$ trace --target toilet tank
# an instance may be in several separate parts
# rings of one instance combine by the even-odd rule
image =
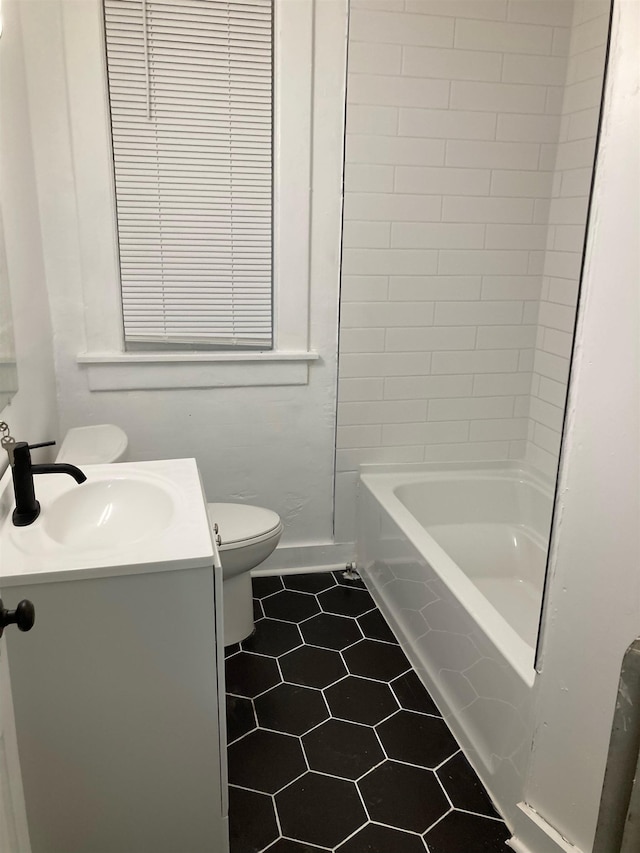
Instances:
[[[99,464],[125,461],[128,445],[128,439],[126,433],[118,426],[111,424],[102,424],[72,428],[66,434],[56,458],[56,462],[63,462],[77,465],[88,464]]]

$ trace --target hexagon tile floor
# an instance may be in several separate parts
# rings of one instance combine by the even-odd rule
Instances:
[[[254,578],[256,631],[249,639],[226,650],[226,661],[231,853],[320,853],[506,853],[505,841],[510,835],[366,589],[362,581],[348,582],[337,572]]]

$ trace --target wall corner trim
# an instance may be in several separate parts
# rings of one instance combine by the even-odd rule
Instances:
[[[565,838],[533,808],[525,802],[520,802],[517,806],[524,820],[519,822],[519,826],[513,837],[507,844],[518,853],[586,853],[586,852],[572,844]]]

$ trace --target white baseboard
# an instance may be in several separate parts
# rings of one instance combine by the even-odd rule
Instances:
[[[337,544],[330,542],[302,545],[279,546],[269,558],[252,571],[252,576],[266,576],[271,575],[334,570],[344,568],[346,564],[355,558],[355,544]]]

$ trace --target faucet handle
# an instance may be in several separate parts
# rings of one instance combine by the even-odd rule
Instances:
[[[14,454],[15,446],[17,442],[11,435],[9,426],[5,421],[0,421],[0,445],[8,454],[10,466],[15,466]],[[56,445],[56,441],[49,441],[28,445],[26,446],[30,450]]]

